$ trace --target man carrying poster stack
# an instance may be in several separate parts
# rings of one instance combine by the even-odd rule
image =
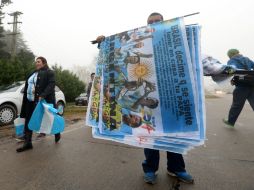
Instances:
[[[183,157],[181,154],[179,154],[171,152],[167,152],[167,170],[169,175],[172,176],[176,177],[180,180],[187,183],[193,183],[194,181],[192,177],[189,173],[187,173],[185,169],[185,165]],[[151,184],[155,184],[157,176],[156,173],[159,167],[159,158],[160,160],[159,150],[148,149],[144,149],[145,159],[142,164],[144,172],[144,181],[147,183]],[[152,24],[154,23],[163,21],[163,16],[159,13],[153,13],[148,17],[147,24]],[[105,38],[104,36],[99,36],[96,41],[100,44]]]
[[[228,118],[223,120],[224,123],[230,128],[234,128],[235,122],[236,124],[237,119],[241,112],[245,104],[246,100],[248,100],[253,110],[254,110],[254,76],[252,75],[247,75],[245,76],[236,76],[232,79],[231,84],[236,86],[235,87],[233,94],[233,100],[229,113]],[[241,55],[238,49],[230,49],[227,53],[230,59],[227,64],[238,70],[253,71],[254,69],[254,62],[248,58]]]

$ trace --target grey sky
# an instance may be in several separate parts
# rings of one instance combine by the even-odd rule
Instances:
[[[123,1],[119,0],[92,0],[88,1],[82,0],[74,0],[70,1],[64,0],[13,0],[14,3],[4,10],[8,12],[19,11],[24,13],[20,18],[23,23],[20,27],[31,50],[37,55],[45,56],[51,64],[57,63],[62,65],[65,68],[70,68],[74,65],[89,65],[98,51],[96,47],[91,45],[89,41],[95,39],[99,34],[109,35],[126,30],[141,26],[146,24],[147,16],[152,12],[159,12],[163,14],[165,19],[169,19],[175,17],[199,11],[201,15],[186,19],[186,23],[198,23],[202,25],[202,53],[211,55],[223,62],[227,61],[226,51],[230,48],[238,48],[242,53],[254,59],[254,23],[252,20],[254,17],[254,0],[244,0],[240,1],[232,0],[222,0],[218,1],[214,0],[179,0],[175,1],[165,0],[154,0],[156,1],[144,0],[140,1],[134,0]],[[5,22],[11,21],[11,18],[7,16]]]

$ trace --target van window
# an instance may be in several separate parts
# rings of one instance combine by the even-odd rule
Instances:
[[[55,86],[55,92],[59,92],[60,90],[58,86]]]

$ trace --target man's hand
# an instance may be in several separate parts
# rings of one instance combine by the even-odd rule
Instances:
[[[226,66],[224,70],[222,71],[225,73],[229,75],[233,75],[235,72],[236,71],[235,68],[234,68],[230,66]]]
[[[39,101],[43,100],[44,98],[43,97],[39,97]]]
[[[236,85],[234,78],[230,81],[230,82],[232,86]]]
[[[105,36],[101,35],[102,36],[98,36],[96,39],[97,43],[100,43],[105,40]]]

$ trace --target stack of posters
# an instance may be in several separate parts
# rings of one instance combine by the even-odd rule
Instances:
[[[184,154],[194,147],[204,144],[206,127],[205,120],[205,103],[203,85],[203,68],[201,60],[200,43],[200,31],[201,27],[198,25],[185,25],[182,17],[138,28],[107,37],[100,45],[100,50],[96,67],[96,74],[93,84],[89,100],[86,119],[86,124],[92,127],[93,137],[117,142],[143,148],[148,148],[161,150]]]

